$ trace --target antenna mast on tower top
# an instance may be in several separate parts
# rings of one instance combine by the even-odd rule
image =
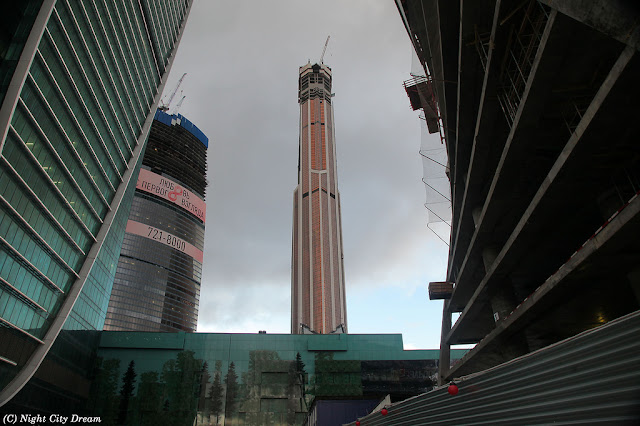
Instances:
[[[329,34],[325,43],[322,54],[320,59],[320,63],[323,63],[323,59],[327,48],[330,37],[330,35]]]

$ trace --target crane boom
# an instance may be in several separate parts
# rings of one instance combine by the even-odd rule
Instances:
[[[187,95],[183,96],[182,97],[176,106],[174,111],[172,115],[177,115],[180,108],[183,102],[186,97],[186,96]]]
[[[169,99],[165,104],[164,101],[160,107],[161,110],[165,111],[165,112],[169,110],[170,105],[176,94],[183,80],[187,74],[188,73],[184,73],[182,77],[179,80],[176,86],[172,92]]]
[[[323,63],[323,59],[327,48],[330,37],[330,35],[329,34],[325,43],[322,54],[320,59],[320,63]]]

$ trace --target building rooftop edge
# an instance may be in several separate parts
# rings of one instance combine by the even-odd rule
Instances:
[[[314,63],[308,62],[308,63],[304,65],[299,67],[299,75],[308,70],[311,70],[314,66],[318,66],[325,72],[329,75],[333,75],[332,74],[331,68],[327,65],[323,63]]]
[[[206,149],[208,147],[208,143],[209,139],[195,124],[181,114],[177,114],[172,115],[168,114],[160,109],[157,109],[154,118],[154,120],[160,121],[164,124],[171,126],[174,124],[178,124],[202,142]]]
[[[104,349],[111,348],[136,348],[141,341],[132,342],[131,337],[153,339],[155,348],[175,349],[182,348],[187,336],[197,336],[201,338],[205,338],[209,336],[226,337],[238,337],[241,341],[243,337],[248,337],[262,339],[274,338],[300,340],[348,340],[350,336],[357,337],[376,337],[399,338],[402,342],[402,333],[396,333],[364,334],[301,334],[297,335],[285,333],[226,333],[204,332],[189,333],[185,332],[121,331],[105,331],[100,331],[101,335],[99,346]],[[417,354],[428,352],[439,352],[440,348],[424,348],[406,349],[402,347],[401,352]],[[468,349],[452,349],[452,353],[461,356],[469,351]],[[345,348],[336,350],[347,350],[346,346]]]

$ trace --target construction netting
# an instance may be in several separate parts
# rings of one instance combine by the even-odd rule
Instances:
[[[421,111],[420,117],[421,129],[421,143],[420,152],[423,163],[423,181],[425,185],[426,195],[425,206],[428,212],[427,227],[448,246],[450,238],[452,211],[451,206],[450,183],[448,176],[448,158],[446,148],[442,137],[441,122],[438,114],[439,130],[436,134],[429,128],[425,112]],[[414,79],[431,79],[425,71],[424,67],[420,66],[420,62],[414,51],[411,74]],[[433,104],[437,107],[434,97]]]
[[[425,185],[426,195],[425,206],[428,212],[427,227],[433,231],[442,241],[448,244],[450,236],[452,213],[451,207],[450,184],[447,174],[448,170],[448,161],[446,149],[438,134],[429,134],[427,130],[426,121],[421,119],[421,146],[420,153],[422,157],[423,165],[423,181]]]

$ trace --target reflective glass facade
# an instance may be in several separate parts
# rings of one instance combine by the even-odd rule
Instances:
[[[23,49],[42,4],[43,0],[26,0],[18,2],[6,2],[3,5],[3,12],[0,16],[0,26],[3,30],[0,36],[0,73],[0,104],[3,100]]]
[[[439,350],[403,350],[402,335],[309,335],[106,332],[102,335],[87,407],[88,412],[103,419],[103,423],[137,425],[149,424],[200,425],[303,425],[314,400],[333,399],[378,401],[389,394],[394,402],[428,391],[433,387],[438,363]],[[126,381],[132,385],[131,394],[123,395],[120,391]],[[460,359],[466,350],[458,350],[453,353],[453,360]]]
[[[291,332],[295,334],[310,332],[325,334],[336,332],[347,332],[346,303],[343,260],[340,203],[337,180],[337,169],[331,89],[331,69],[324,64],[308,64],[300,68],[299,81],[300,124],[298,175],[298,185],[294,192],[292,262],[292,309]]]
[[[63,327],[69,330],[98,330],[102,328],[141,155],[155,109],[192,1],[152,1],[126,2],[66,0],[25,3],[24,19],[15,27],[16,35],[11,58],[2,57],[3,98],[0,113],[0,309],[0,406],[13,396],[35,372]],[[30,29],[25,41],[26,27]]]
[[[105,324],[105,330],[153,331],[185,331],[192,332],[196,330],[202,269],[206,208],[203,195],[206,187],[206,151],[209,141],[195,126],[181,115],[169,115],[158,109],[152,126],[130,214],[119,260]]]

